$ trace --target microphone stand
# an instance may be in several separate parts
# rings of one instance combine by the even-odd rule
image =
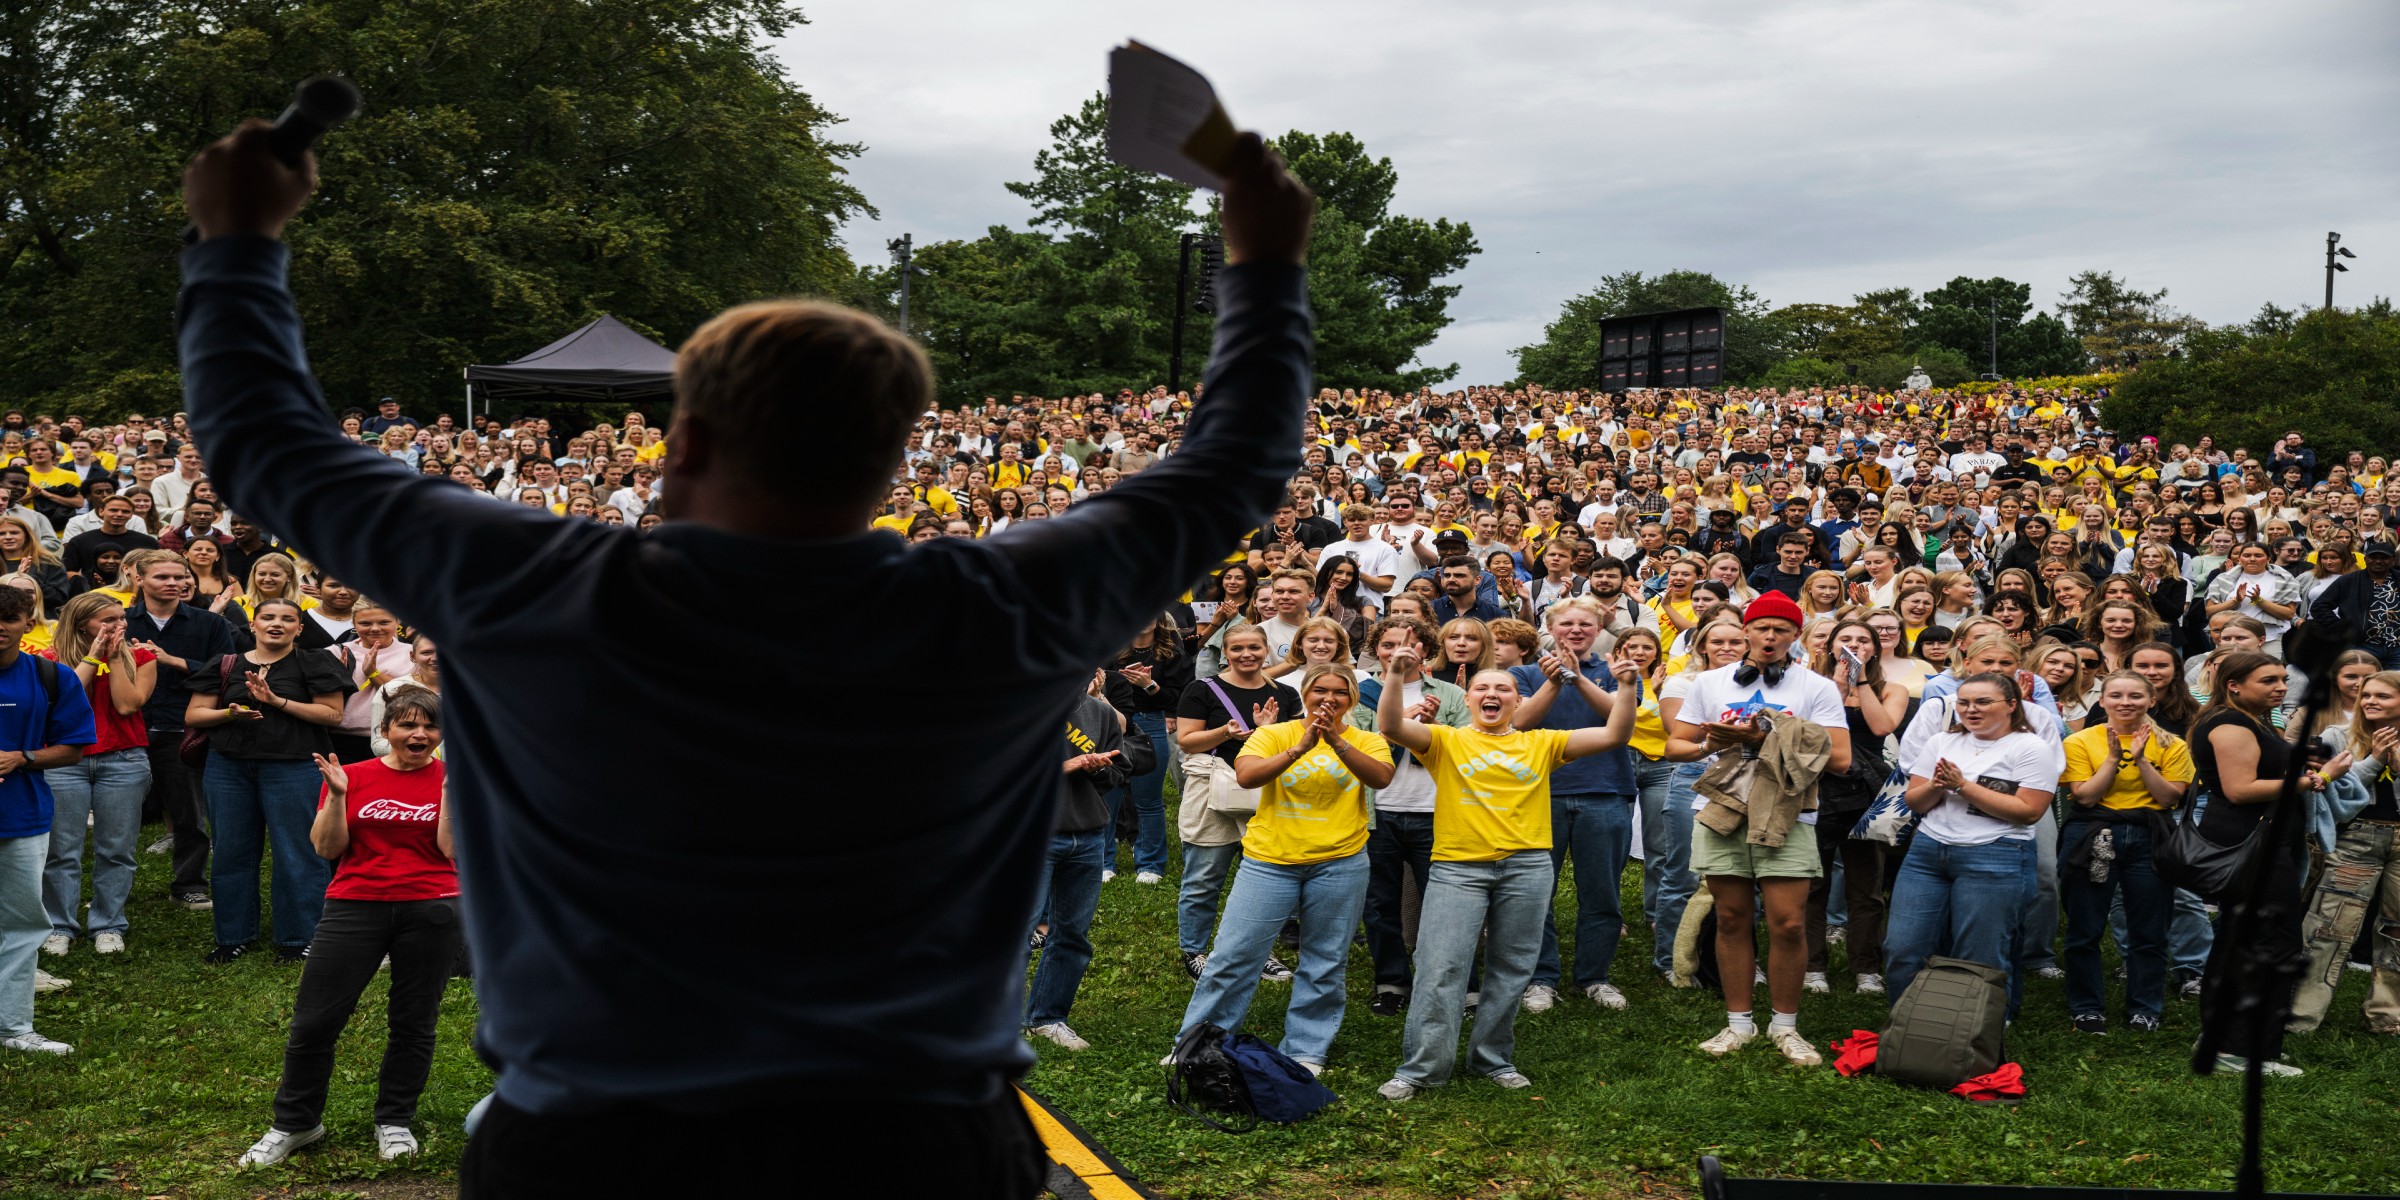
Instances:
[[[2242,1198],[2263,1198],[2262,1133],[2264,1058],[2271,1031],[2288,1020],[2296,985],[2306,968],[2302,957],[2270,951],[2265,932],[2293,919],[2293,908],[2305,899],[2274,894],[2268,882],[2295,854],[2306,827],[2305,817],[2295,811],[2307,802],[2299,781],[2308,773],[2311,742],[2293,746],[2279,794],[2264,819],[2265,848],[2251,865],[2239,898],[2222,906],[2216,937],[2232,940],[2233,956],[2225,980],[2204,999],[2202,1034],[2194,1047],[2192,1065],[2196,1074],[2212,1074],[2232,1022],[2249,1020],[2250,1043],[2244,1048],[2243,1145],[2234,1194]],[[2288,639],[2288,663],[2302,667],[2311,683],[2298,728],[2310,729],[2327,709],[2334,691],[2331,664],[2344,645],[2303,626]]]

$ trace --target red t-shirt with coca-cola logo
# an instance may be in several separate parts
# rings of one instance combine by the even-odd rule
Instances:
[[[439,760],[414,771],[398,771],[377,759],[347,765],[349,788],[345,802],[350,844],[338,862],[326,896],[330,899],[374,901],[413,901],[456,897],[459,893],[455,868],[438,846],[437,825],[445,767]]]

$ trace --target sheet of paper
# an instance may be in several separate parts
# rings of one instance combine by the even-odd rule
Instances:
[[[1135,41],[1111,50],[1108,152],[1113,160],[1196,186],[1221,190],[1238,134],[1206,78],[1183,62]]]
[[[1194,601],[1189,604],[1196,621],[1203,624],[1213,620],[1220,606],[1220,602]]]

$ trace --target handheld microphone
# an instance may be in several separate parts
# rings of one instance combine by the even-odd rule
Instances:
[[[360,93],[352,83],[338,76],[317,76],[304,80],[297,88],[291,102],[275,120],[266,136],[272,154],[287,166],[298,170],[306,153],[320,136],[354,116],[362,103]],[[187,223],[182,240],[188,246],[200,240],[196,226]]]

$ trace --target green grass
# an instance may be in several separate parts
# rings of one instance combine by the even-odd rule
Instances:
[[[1400,1023],[1366,1013],[1371,978],[1363,949],[1351,959],[1352,1005],[1326,1078],[1343,1102],[1303,1124],[1236,1137],[1213,1132],[1167,1107],[1157,1060],[1169,1047],[1191,988],[1174,959],[1173,884],[1140,887],[1126,874],[1105,887],[1095,933],[1098,951],[1072,1020],[1094,1049],[1073,1055],[1049,1046],[1030,1080],[1162,1193],[1191,1197],[1590,1197],[1689,1192],[1696,1155],[1715,1152],[1737,1173],[1913,1181],[2228,1187],[2239,1146],[2238,1079],[2189,1077],[2183,1060],[2196,1030],[2196,1005],[2172,1001],[2161,1034],[2090,1039],[2067,1030],[2060,984],[2036,979],[2010,1045],[2032,1092],[2018,1109],[1976,1108],[1935,1093],[1789,1067],[1761,1042],[1728,1062],[1709,1061],[1694,1045],[1722,1025],[1722,1005],[1706,994],[1669,989],[1646,970],[1647,936],[1625,939],[1616,974],[1634,1007],[1609,1014],[1574,994],[1548,1014],[1520,1019],[1519,1064],[1536,1086],[1515,1094],[1471,1078],[1398,1106],[1373,1095],[1399,1060]],[[257,956],[225,968],[203,966],[209,920],[166,903],[164,858],[144,855],[128,956],[102,961],[85,948],[44,964],[76,985],[37,1004],[40,1029],[77,1046],[69,1059],[0,1054],[0,1197],[429,1197],[447,1194],[464,1140],[459,1123],[489,1082],[470,1050],[474,997],[465,980],[451,985],[434,1070],[417,1125],[426,1153],[400,1168],[375,1161],[369,1120],[383,1017],[381,986],[371,989],[344,1040],[326,1114],[331,1137],[279,1169],[237,1173],[229,1164],[267,1125],[297,971]],[[2325,1031],[2290,1043],[2305,1078],[2269,1081],[2267,1144],[2271,1185],[2287,1190],[2374,1193],[2400,1191],[2400,1042],[2364,1035],[2357,1016],[2364,976],[2347,979]],[[1882,1004],[1849,992],[1839,946],[1833,951],[1837,994],[1808,998],[1802,1030],[1819,1043],[1882,1023]],[[1284,986],[1262,985],[1249,1028],[1272,1041],[1279,1035]]]

